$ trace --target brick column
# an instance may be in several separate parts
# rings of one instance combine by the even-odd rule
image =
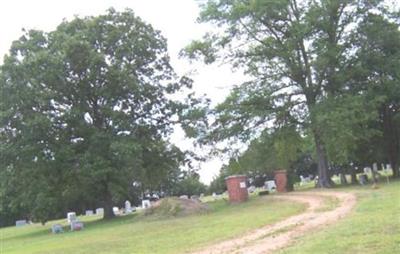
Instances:
[[[274,171],[275,176],[275,180],[278,192],[287,192],[287,171],[285,170],[278,170]]]
[[[247,178],[245,175],[235,175],[227,177],[226,176],[225,181],[227,186],[229,197],[229,201],[235,203],[243,202],[247,200],[248,199],[247,182],[246,184]]]

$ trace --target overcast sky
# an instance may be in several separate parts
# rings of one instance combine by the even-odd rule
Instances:
[[[237,84],[244,77],[239,73],[233,73],[228,66],[215,65],[211,66],[205,66],[201,64],[190,64],[187,60],[178,58],[178,52],[192,40],[200,37],[208,30],[213,28],[207,25],[195,23],[199,12],[198,1],[194,0],[82,0],[10,0],[8,1],[0,1],[0,63],[10,47],[12,41],[18,39],[22,34],[22,28],[29,29],[37,29],[45,31],[52,31],[64,19],[71,20],[75,15],[84,16],[93,16],[105,13],[108,8],[113,7],[120,12],[126,8],[132,9],[136,14],[162,32],[163,36],[167,38],[172,64],[177,72],[182,75],[196,69],[196,74],[191,75],[195,82],[194,89],[199,95],[206,94],[214,104],[222,101],[233,84]],[[217,158],[201,164],[200,174],[202,182],[209,183],[218,172],[222,163],[221,159]],[[183,133],[178,131],[173,137],[173,142],[185,149],[190,147],[190,142],[184,138]]]

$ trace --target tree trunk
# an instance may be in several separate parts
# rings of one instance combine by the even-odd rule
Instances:
[[[351,184],[357,184],[357,180],[356,171],[354,167],[351,167]]]
[[[113,207],[112,203],[105,203],[104,208],[103,220],[104,219],[110,219],[115,217],[115,215],[113,211]]]
[[[376,162],[376,164],[374,163],[372,167],[371,174],[372,172],[372,181],[375,186],[377,183],[377,179],[378,167]]]
[[[398,178],[400,174],[399,173],[400,139],[400,135],[398,131],[397,127],[394,122],[394,117],[393,113],[388,105],[384,105],[382,110],[383,112],[383,127],[386,149],[388,156],[393,172],[393,177]]]
[[[111,193],[109,192],[107,184],[106,183],[104,198],[104,210],[103,219],[110,219],[115,217],[115,215],[113,211],[113,203]]]
[[[399,173],[399,166],[396,161],[391,161],[391,165],[393,172],[393,178],[398,178],[400,174]]]
[[[318,169],[318,178],[317,187],[324,188],[328,188],[332,187],[333,183],[331,179],[330,178],[328,170],[328,162],[325,148],[322,140],[320,135],[318,131],[314,131],[314,138],[316,146],[317,151]]]
[[[342,185],[347,185],[347,183],[346,174],[343,172],[341,172],[340,175],[340,180]]]

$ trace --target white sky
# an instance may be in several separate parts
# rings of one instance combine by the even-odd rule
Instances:
[[[214,104],[222,101],[227,94],[232,84],[237,84],[244,77],[239,73],[233,73],[228,66],[205,66],[201,64],[194,65],[183,59],[178,59],[178,52],[192,40],[200,37],[212,27],[196,23],[199,10],[196,0],[94,0],[8,0],[0,1],[0,62],[2,62],[3,56],[7,53],[12,41],[18,39],[22,34],[22,28],[49,31],[54,30],[59,23],[65,18],[71,20],[74,15],[85,16],[94,16],[104,13],[110,6],[121,12],[124,8],[130,8],[145,21],[162,32],[163,36],[167,38],[172,64],[178,74],[182,75],[196,69],[197,74],[190,76],[195,80],[194,89],[199,95],[206,94]],[[217,158],[201,164],[200,176],[203,182],[209,183],[218,172],[222,164],[221,159]],[[182,148],[190,148],[190,142],[184,138],[183,133],[177,132],[173,137],[173,142]]]

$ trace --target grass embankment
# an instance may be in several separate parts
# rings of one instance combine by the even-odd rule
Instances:
[[[49,222],[46,226],[34,225],[18,228],[13,227],[0,229],[0,254],[33,253],[56,253],[60,254],[65,253],[119,253],[180,253],[239,235],[243,234],[247,231],[281,220],[294,214],[299,213],[305,209],[304,205],[274,200],[269,197],[254,197],[248,202],[236,205],[230,205],[224,200],[209,203],[211,211],[205,214],[195,215],[177,218],[159,219],[149,216],[138,214],[121,217],[110,221],[102,221],[97,217],[82,217],[81,220],[85,221],[85,230],[78,232],[65,232],[61,234],[54,235],[49,232],[52,224],[61,222],[66,226],[66,220]]]
[[[282,254],[322,253],[339,254],[358,254],[373,254],[377,253],[384,254],[400,253],[400,181],[388,183],[381,182],[377,190],[371,189],[371,185],[365,186],[337,188],[336,191],[349,191],[357,193],[358,202],[354,211],[348,217],[344,218],[334,225],[328,227],[300,238],[290,247],[280,252]]]

